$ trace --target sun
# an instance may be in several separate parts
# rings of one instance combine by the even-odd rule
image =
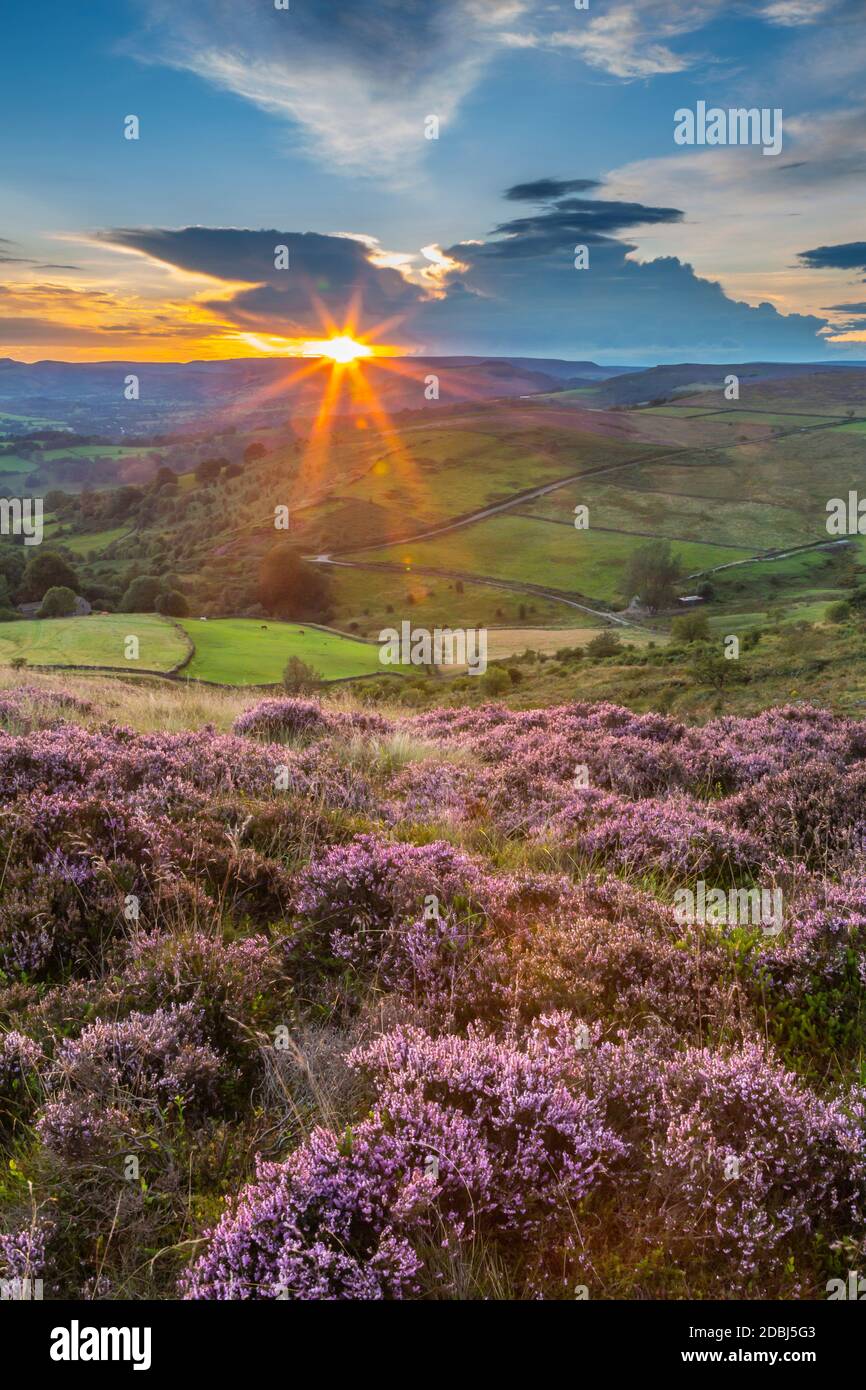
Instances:
[[[361,358],[365,358],[373,355],[373,349],[369,346],[359,342],[347,335],[343,335],[324,340],[307,342],[304,346],[304,356],[322,356],[340,364],[349,364]]]

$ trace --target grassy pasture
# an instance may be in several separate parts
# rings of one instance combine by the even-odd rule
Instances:
[[[612,604],[619,603],[624,570],[635,547],[646,542],[640,537],[563,528],[531,517],[505,515],[483,521],[431,540],[363,552],[363,559],[401,564],[408,569],[419,566],[465,572],[547,586]],[[672,547],[687,571],[706,568],[732,560],[749,557],[751,553],[689,542],[675,542]]]
[[[188,646],[183,636],[172,623],[155,614],[96,614],[86,617],[22,621],[0,624],[0,664],[7,665],[13,658],[23,657],[31,664],[54,665],[109,666],[134,673],[137,669],[167,671],[179,664],[187,654]],[[140,644],[138,661],[128,660],[123,652],[127,635],[137,635]]]
[[[265,620],[227,618],[208,620],[184,619],[179,623],[195,645],[195,654],[183,674],[224,684],[244,685],[263,684],[279,681],[289,657],[295,656],[318,670],[326,680],[381,674],[385,669],[380,663],[378,646],[304,625]]]
[[[721,546],[728,545],[759,551],[772,545],[805,543],[818,538],[817,534],[794,509],[734,497],[721,506],[713,496],[689,496],[683,491],[689,479],[669,468],[666,476],[673,491],[651,489],[646,484],[649,480],[639,473],[628,474],[630,486],[591,481],[572,485],[526,504],[520,511],[550,520],[572,524],[575,505],[582,504],[589,508],[590,528],[601,527],[674,539],[687,538]],[[696,480],[697,489],[704,485]]]
[[[335,566],[328,568],[334,601],[334,624],[344,630],[353,623],[358,625],[353,630],[366,637],[375,637],[382,628],[393,625],[396,617],[411,617],[414,624],[429,627],[492,627],[504,624],[518,626],[562,623],[569,613],[563,605],[538,597],[524,595],[483,585],[466,583],[462,593],[456,589],[456,581],[423,576],[403,576],[385,572]]]
[[[371,542],[429,529],[449,520],[505,501],[511,496],[597,465],[629,460],[647,449],[638,442],[622,441],[582,432],[549,429],[518,432],[508,436],[472,430],[413,431],[407,434],[405,448],[381,454],[361,478],[341,485],[327,502],[304,511],[300,519],[306,534],[322,538],[323,547],[337,546],[348,539]]]

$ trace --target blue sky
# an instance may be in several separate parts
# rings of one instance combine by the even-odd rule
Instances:
[[[0,102],[0,356],[84,358],[229,356],[293,350],[354,314],[357,329],[413,351],[529,353],[632,362],[866,357],[866,246],[862,212],[866,135],[861,76],[866,52],[863,0],[592,0],[584,12],[567,0],[296,0],[285,13],[270,0],[92,0],[78,7],[51,0],[37,7],[12,0],[4,13],[5,80]],[[676,147],[673,112],[700,102],[783,110],[784,144],[776,158],[755,147]],[[549,180],[590,182],[580,194],[508,198],[508,190]],[[288,277],[273,272],[275,238],[293,249]],[[589,269],[574,269],[574,246],[590,237]],[[140,140],[123,140],[123,118],[140,117]],[[424,139],[425,117],[441,120],[438,140]]]

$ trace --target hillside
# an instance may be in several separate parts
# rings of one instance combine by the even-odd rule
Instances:
[[[863,1049],[863,724],[800,706],[691,726],[668,716],[579,701],[521,714],[497,705],[410,715],[343,702],[269,701],[66,677],[0,692],[0,776],[5,890],[0,913],[0,1134],[8,1173],[0,1188],[0,1259],[13,1275],[42,1279],[46,1298],[610,1299],[823,1298],[859,1239],[866,1196],[857,1081]]]

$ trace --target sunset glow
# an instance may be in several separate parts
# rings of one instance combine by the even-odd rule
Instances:
[[[358,342],[348,335],[343,335],[328,339],[308,342],[304,346],[303,356],[321,356],[329,358],[336,363],[347,364],[373,355],[373,349],[368,345]]]

